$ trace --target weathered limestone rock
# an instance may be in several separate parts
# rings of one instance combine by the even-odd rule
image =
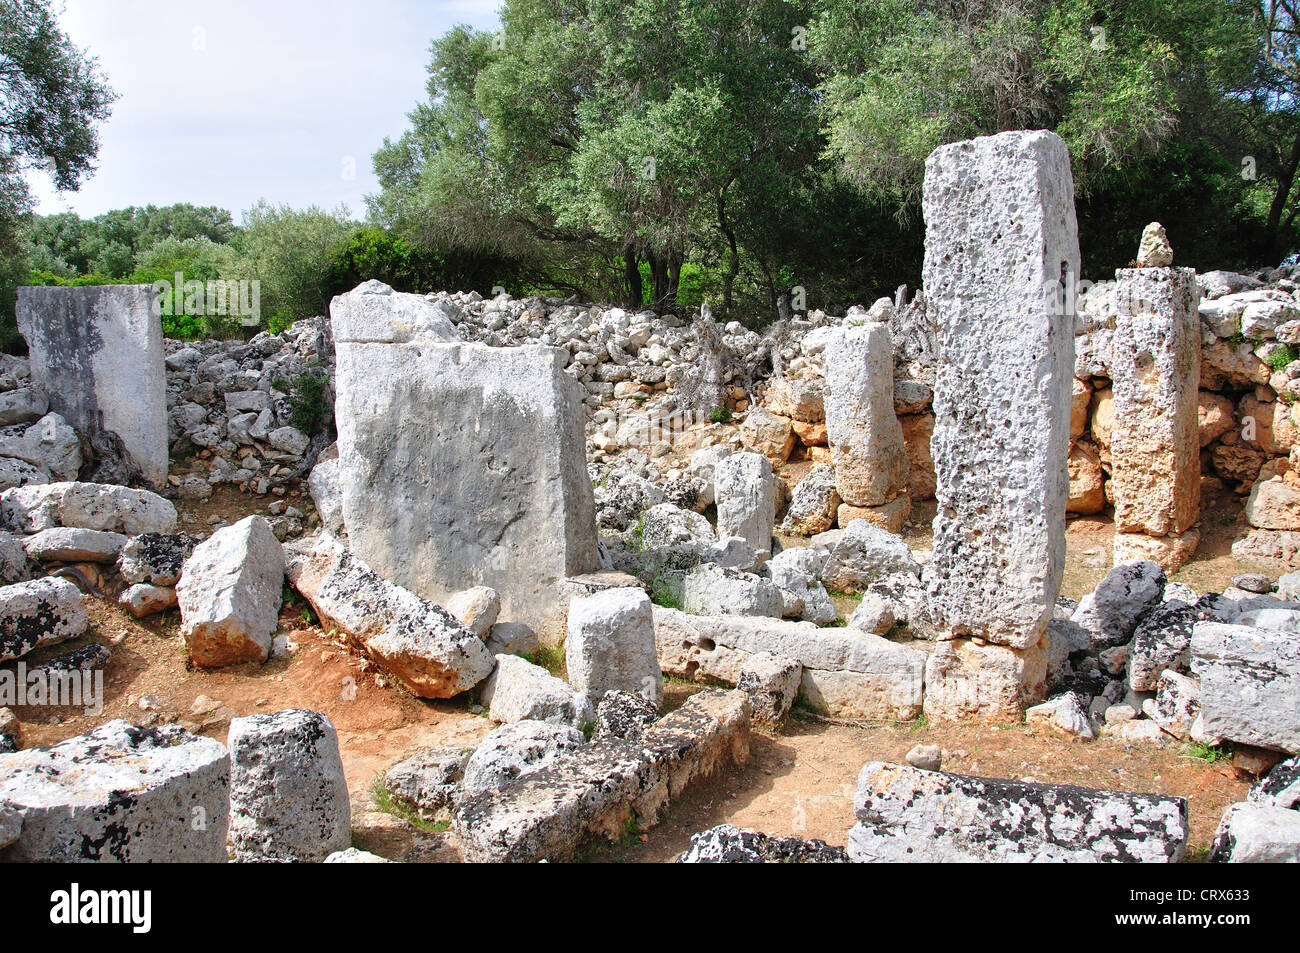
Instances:
[[[1127,643],[1132,637],[1139,620],[1146,611],[1161,603],[1166,581],[1166,575],[1157,564],[1146,561],[1115,565],[1093,592],[1086,595],[1070,619],[1090,633],[1093,648],[1102,649]]]
[[[1143,533],[1158,537],[1186,532],[1198,518],[1200,498],[1200,446],[1198,426],[1198,404],[1201,327],[1196,307],[1198,294],[1193,269],[1139,268],[1117,271],[1117,315],[1112,350],[1113,428],[1111,434],[1111,475],[1117,533]]]
[[[231,720],[227,743],[230,754],[230,836],[236,861],[319,862],[333,852],[351,847],[351,818],[349,797],[334,726],[324,714],[300,709],[289,709],[274,713],[238,717]]]
[[[656,549],[674,546],[692,544],[710,545],[715,541],[713,529],[706,518],[698,513],[678,507],[670,503],[661,503],[647,509],[643,515],[641,543],[643,549]]]
[[[435,302],[422,295],[398,292],[380,281],[368,280],[347,293],[334,298],[330,306],[331,324],[336,341],[356,343],[456,343],[459,339],[442,302]]]
[[[1251,525],[1262,529],[1291,531],[1300,530],[1300,491],[1280,477],[1257,481],[1252,488],[1245,509],[1246,516]]]
[[[752,722],[770,728],[777,728],[784,720],[797,697],[802,679],[802,665],[796,660],[776,656],[769,652],[762,652],[752,655],[742,666],[735,686],[749,696]]]
[[[958,720],[971,717],[996,722],[1018,720],[1023,709],[1040,701],[1046,690],[1048,640],[1044,634],[1036,645],[1023,649],[991,644],[982,645],[970,640],[941,642],[925,661],[924,711],[927,717]]]
[[[737,684],[746,662],[761,652],[797,661],[804,667],[801,689],[812,709],[842,717],[911,720],[922,713],[925,654],[864,631],[847,628],[819,628],[811,623],[753,617],[723,616],[693,616],[674,609],[654,608],[655,631],[662,671],[685,678]]]
[[[1149,536],[1144,533],[1115,533],[1112,555],[1114,565],[1137,561],[1146,561],[1156,564],[1168,573],[1173,573],[1190,561],[1195,554],[1200,541],[1199,529],[1193,528],[1181,534],[1172,534],[1160,537]]]
[[[225,748],[217,741],[193,735],[176,725],[138,727],[116,719],[88,733],[49,747],[34,748],[0,757],[0,802],[19,814],[22,824],[16,840],[0,851],[0,859],[19,862],[225,862],[230,795],[231,764]]]
[[[1086,702],[1077,692],[1068,691],[1044,703],[1028,708],[1025,713],[1025,720],[1028,725],[1041,725],[1067,738],[1080,738],[1089,740],[1095,737],[1095,732],[1088,713]]]
[[[1230,806],[1225,812],[1219,826],[1207,861],[1222,863],[1300,863],[1300,812],[1277,807],[1241,802]]]
[[[448,820],[459,795],[465,767],[472,753],[471,749],[456,747],[438,747],[421,751],[391,767],[385,775],[384,788],[393,800],[427,820],[438,821]]]
[[[1096,447],[1090,441],[1078,440],[1071,449],[1067,462],[1069,475],[1069,494],[1066,512],[1084,515],[1100,512],[1106,506],[1105,476]]]
[[[174,586],[178,581],[186,559],[191,555],[199,539],[188,534],[143,533],[128,540],[122,547],[118,562],[118,568],[124,579],[131,583],[148,583],[158,586]]]
[[[657,706],[662,702],[662,675],[656,649],[655,627],[651,601],[643,590],[631,587],[610,590],[574,599],[569,603],[566,659],[569,681],[577,690],[598,702],[608,690],[623,690],[637,693]]]
[[[943,146],[927,159],[923,206],[927,229],[923,287],[937,327],[938,363],[933,404],[936,420],[932,446],[937,479],[933,558],[925,569],[935,620],[954,634],[1025,648],[1039,643],[1051,614],[1064,569],[1070,411],[1073,371],[1073,291],[1079,272],[1079,256],[1068,148],[1051,132],[1012,132]],[[1020,684],[1008,682],[999,698],[1019,693]]]
[[[182,619],[181,630],[194,663],[208,667],[267,660],[278,621],[284,577],[284,553],[269,524],[262,516],[251,516],[218,531],[197,546],[185,562],[176,590]]]
[[[1277,764],[1266,777],[1253,787],[1248,796],[1248,801],[1252,803],[1283,808],[1291,810],[1300,810],[1300,757],[1293,757]]]
[[[559,618],[556,584],[563,578],[596,570],[598,557],[594,498],[584,463],[583,386],[564,371],[567,352],[534,344],[500,349],[477,344],[433,343],[447,339],[430,317],[410,318],[400,296],[363,286],[331,303],[337,357],[337,417],[343,518],[353,551],[381,575],[437,603],[472,585],[488,585],[501,593],[503,616],[541,629]]]
[[[461,797],[468,798],[487,792],[495,792],[514,780],[541,770],[556,760],[562,753],[582,748],[586,742],[582,733],[572,726],[538,721],[518,721],[502,725],[482,740],[466,762],[461,787]]]
[[[446,610],[474,634],[485,639],[489,630],[496,621],[500,610],[500,597],[496,591],[486,586],[477,586],[452,595],[445,604]]]
[[[1173,252],[1164,228],[1157,222],[1151,222],[1144,230],[1142,234],[1137,259],[1138,264],[1142,269],[1155,268],[1160,268],[1172,265],[1173,259]]]
[[[29,534],[56,527],[79,528],[120,533],[130,536],[147,533],[172,533],[176,529],[177,513],[171,502],[152,492],[121,486],[91,483],[65,482],[11,488],[0,493],[0,519],[6,528]]]
[[[88,629],[89,621],[79,588],[69,580],[58,577],[44,578],[0,587],[0,661],[20,658],[39,646],[55,644],[80,635]]]
[[[604,737],[559,756],[549,765],[502,787],[465,800],[456,809],[452,826],[467,862],[511,862],[562,861],[571,859],[586,840],[602,837],[617,840],[632,826],[643,829],[659,822],[670,799],[732,767],[743,767],[749,756],[749,716],[747,696],[742,692],[706,689],[692,696],[682,707],[653,723],[636,742]]]
[[[1163,602],[1146,613],[1134,631],[1126,663],[1129,688],[1135,692],[1148,692],[1157,690],[1161,673],[1166,670],[1186,672],[1190,663],[1190,646],[1194,623],[1199,619],[1197,608],[1176,599]]]
[[[893,575],[921,576],[921,569],[902,537],[866,520],[855,520],[838,529],[813,537],[809,549],[823,556],[820,567],[814,574],[830,589],[849,592],[863,591],[871,584]]]
[[[125,535],[95,530],[57,527],[40,531],[24,540],[25,549],[31,558],[44,561],[111,563],[116,561],[119,553],[129,539]]]
[[[825,412],[828,438],[832,452],[837,490],[845,503],[863,507],[884,505],[906,490],[909,466],[901,428],[894,411],[893,350],[888,324],[873,322],[859,325],[844,325],[829,339],[825,354],[826,380]]]
[[[145,583],[130,585],[118,598],[118,603],[136,618],[141,618],[165,611],[178,605],[178,598],[174,587],[157,586]]]
[[[842,503],[837,509],[836,515],[837,523],[841,526],[846,526],[856,520],[864,520],[894,534],[901,533],[908,517],[911,513],[911,501],[908,496],[900,495],[890,502],[876,507],[860,507]]]
[[[325,624],[337,628],[386,671],[400,679],[417,697],[448,698],[474,687],[493,671],[493,656],[485,644],[444,609],[399,586],[390,583],[345,548],[339,540],[325,533],[314,539],[303,540],[288,547],[286,573],[292,586],[306,598]]]
[[[1293,754],[1300,752],[1300,707],[1295,703],[1300,694],[1300,641],[1293,633],[1250,626],[1198,621],[1194,626],[1191,644],[1192,670],[1201,680],[1201,717],[1205,733],[1233,741],[1282,751]]]
[[[782,532],[793,535],[812,536],[830,529],[835,521],[840,499],[836,486],[834,468],[828,464],[820,464],[813,467],[796,486],[781,527]]]
[[[908,495],[915,501],[932,499],[935,494],[936,484],[935,469],[931,449],[931,441],[935,420],[933,414],[926,413],[905,416],[900,419],[909,465]]]
[[[1153,709],[1150,714],[1152,719],[1163,731],[1181,740],[1187,740],[1200,713],[1199,695],[1200,687],[1196,680],[1172,671],[1165,670],[1160,676]]]
[[[152,287],[143,285],[109,285],[73,288],[53,287],[26,287],[19,290],[17,313],[18,327],[28,342],[32,379],[48,392],[50,408],[93,442],[104,430],[117,434],[123,448],[146,481],[159,488],[166,482],[168,463],[168,421],[161,317]]]
[[[784,553],[771,560],[765,567],[772,584],[779,592],[783,607],[780,615],[787,618],[799,618],[821,625],[831,625],[838,619],[838,613],[829,595],[825,589],[797,558],[782,558]],[[769,613],[737,612],[731,609],[713,612],[700,612],[705,615],[744,614],[752,615]],[[683,604],[686,611],[695,611],[690,604]]]
[[[801,422],[816,423],[824,421],[824,383],[820,380],[801,379],[779,376],[769,380],[765,401],[766,407],[773,413]]]
[[[848,858],[844,848],[831,846],[820,840],[805,840],[794,837],[777,837],[725,824],[693,835],[688,849],[677,859],[677,863],[848,863]]]
[[[27,482],[76,481],[83,462],[80,440],[76,432],[59,414],[49,413],[31,425],[19,426],[0,432],[0,456],[17,459],[38,468],[43,479],[19,480],[10,485],[20,485]]]
[[[796,437],[789,419],[778,415],[762,408],[755,408],[747,413],[745,419],[740,428],[739,434],[746,447],[765,456],[774,467],[783,465],[789,457],[796,443]]]
[[[725,615],[782,617],[786,612],[782,593],[772,581],[753,574],[726,569],[711,563],[703,563],[686,574],[683,584],[682,605],[685,611],[699,615]]]
[[[854,807],[858,822],[849,833],[848,854],[853,862],[1142,862],[1177,863],[1183,859],[1189,830],[1188,806],[1184,798],[1097,790],[1070,785],[1051,785],[923,771],[907,766],[872,761],[860,773]]]
[[[481,697],[492,720],[501,723],[536,721],[567,725],[580,729],[595,724],[595,716],[589,699],[543,668],[511,655],[502,655],[497,660],[496,668],[484,685]]]
[[[634,741],[640,739],[644,731],[659,718],[658,708],[638,694],[617,690],[607,692],[596,709],[597,726],[597,737],[611,737]]]
[[[308,478],[308,489],[325,529],[337,535],[344,532],[342,495],[340,488],[340,471],[338,459],[332,458],[318,463],[312,470]]]
[[[775,519],[775,480],[769,460],[757,453],[743,452],[731,455],[717,464],[714,471],[715,491],[717,507],[717,533],[719,538],[738,537],[744,539],[764,560],[771,552],[771,542]]]

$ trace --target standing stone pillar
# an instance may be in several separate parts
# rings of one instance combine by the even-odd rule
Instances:
[[[924,292],[937,332],[938,363],[934,395],[935,428],[931,446],[937,474],[933,556],[924,573],[930,595],[929,615],[938,637],[957,643],[933,654],[927,666],[925,709],[930,716],[1003,718],[1042,696],[1045,678],[1046,626],[1051,616],[1064,569],[1070,408],[1073,367],[1073,292],[1080,261],[1069,156],[1065,143],[1052,132],[1009,132],[940,147],[927,160],[924,190],[925,241]]]
[[[888,325],[879,321],[841,327],[829,338],[824,352],[826,382],[825,407],[826,426],[836,478],[836,488],[843,502],[837,513],[840,527],[855,518],[865,518],[893,532],[898,532],[911,507],[905,494],[910,470],[901,427],[894,410],[893,347]]]
[[[33,381],[46,388],[50,408],[99,448],[107,446],[100,436],[105,431],[116,434],[122,449],[145,481],[157,488],[166,484],[168,468],[168,422],[163,341],[160,314],[151,285],[108,285],[84,287],[22,287],[18,291],[17,324],[28,344]]]
[[[1200,534],[1192,528],[1200,512],[1200,447],[1197,415],[1200,357],[1200,324],[1195,273],[1191,268],[1149,267],[1118,270],[1116,274],[1116,326],[1112,344],[1113,420],[1110,446],[1115,530],[1114,563],[1149,558],[1171,573],[1184,564],[1195,551]]]
[[[385,578],[441,605],[453,593],[477,585],[491,586],[500,593],[502,618],[543,628],[563,625],[564,606],[557,587],[561,579],[598,569],[598,544],[593,493],[585,465],[582,386],[564,371],[564,351],[540,345],[501,348],[458,342],[451,323],[428,298],[398,293],[378,282],[368,282],[330,303],[337,356],[336,409],[343,516],[352,550]]]

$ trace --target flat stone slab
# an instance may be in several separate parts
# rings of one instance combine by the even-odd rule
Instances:
[[[463,801],[455,810],[453,826],[467,862],[511,862],[564,861],[572,859],[582,845],[593,838],[617,839],[633,824],[645,829],[659,822],[668,803],[696,783],[749,761],[749,710],[744,692],[708,689],[693,695],[681,708],[651,724],[637,742],[614,738],[600,739],[558,756],[551,764],[502,787]]]
[[[1185,798],[1098,790],[1075,786],[1024,782],[926,771],[903,765],[871,761],[861,771],[854,803],[857,823],[849,833],[848,856],[855,862],[1134,862],[1177,863],[1183,859],[1189,830],[1188,807]]]
[[[693,835],[688,849],[677,859],[677,863],[849,863],[845,848],[829,845],[819,840],[806,840],[795,837],[779,837],[742,829],[725,824]]]
[[[82,634],[89,626],[89,618],[82,601],[82,592],[73,582],[60,577],[46,577],[41,579],[0,587],[0,661],[21,658],[37,647],[58,643]]]
[[[168,423],[163,341],[160,313],[151,285],[106,285],[86,287],[20,287],[16,312],[19,329],[27,341],[33,381],[43,385],[49,397],[49,406],[81,434],[90,435],[102,429],[116,433],[145,480],[157,488],[165,485],[168,469]]]
[[[130,536],[148,533],[173,533],[177,524],[177,512],[171,502],[153,492],[117,485],[80,482],[62,482],[9,488],[0,494],[0,522],[6,528],[21,533],[34,534],[46,529],[58,527],[78,528],[124,534]]]
[[[0,801],[21,815],[21,832],[9,847],[0,849],[0,860],[26,862],[225,862],[229,807],[230,761],[225,748],[219,741],[193,735],[178,726],[138,727],[116,719],[86,734],[49,747],[35,748],[0,757]]]
[[[854,628],[821,628],[811,623],[747,616],[695,616],[673,609],[654,607],[655,634],[661,669],[671,675],[697,680],[710,679],[736,684],[753,657],[764,652],[801,663],[803,667],[801,690],[814,709],[844,717],[910,720],[922,713],[925,653]]]

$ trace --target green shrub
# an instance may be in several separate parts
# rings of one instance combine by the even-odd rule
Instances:
[[[327,375],[308,371],[297,376],[288,386],[291,407],[290,424],[307,435],[316,435],[324,426],[330,409],[325,395],[328,387],[329,379]],[[277,389],[284,389],[281,385],[287,383],[280,378],[274,383]]]
[[[714,423],[728,423],[732,418],[732,413],[729,407],[723,405],[713,409],[709,416],[709,420]]]
[[[1281,370],[1294,361],[1300,358],[1300,354],[1292,345],[1284,344],[1271,352],[1267,362],[1274,371]]]

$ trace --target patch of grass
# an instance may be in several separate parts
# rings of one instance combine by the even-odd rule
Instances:
[[[723,405],[715,408],[710,412],[709,419],[712,423],[727,423],[731,421],[732,417],[732,410],[727,406]]]
[[[1283,344],[1271,352],[1267,362],[1274,371],[1281,370],[1294,361],[1300,358],[1300,351],[1288,344]]]
[[[682,591],[669,574],[660,572],[653,579],[651,585],[651,599],[654,604],[666,608],[682,610],[684,606],[684,601]]]
[[[1210,764],[1230,759],[1232,753],[1232,744],[1226,743],[1216,746],[1198,742],[1189,742],[1183,749],[1183,756],[1202,760]]]
[[[373,778],[370,791],[376,810],[399,817],[420,831],[430,834],[442,833],[448,829],[451,824],[447,821],[433,821],[422,818],[412,810],[392,799],[384,784],[385,775],[382,771]]]
[[[926,715],[923,713],[914,719],[906,723],[910,731],[917,732],[924,731],[930,729],[930,724]]]
[[[544,668],[551,674],[562,679],[567,679],[567,669],[564,645],[554,646],[540,645],[536,652],[522,656],[526,660],[533,664]]]

